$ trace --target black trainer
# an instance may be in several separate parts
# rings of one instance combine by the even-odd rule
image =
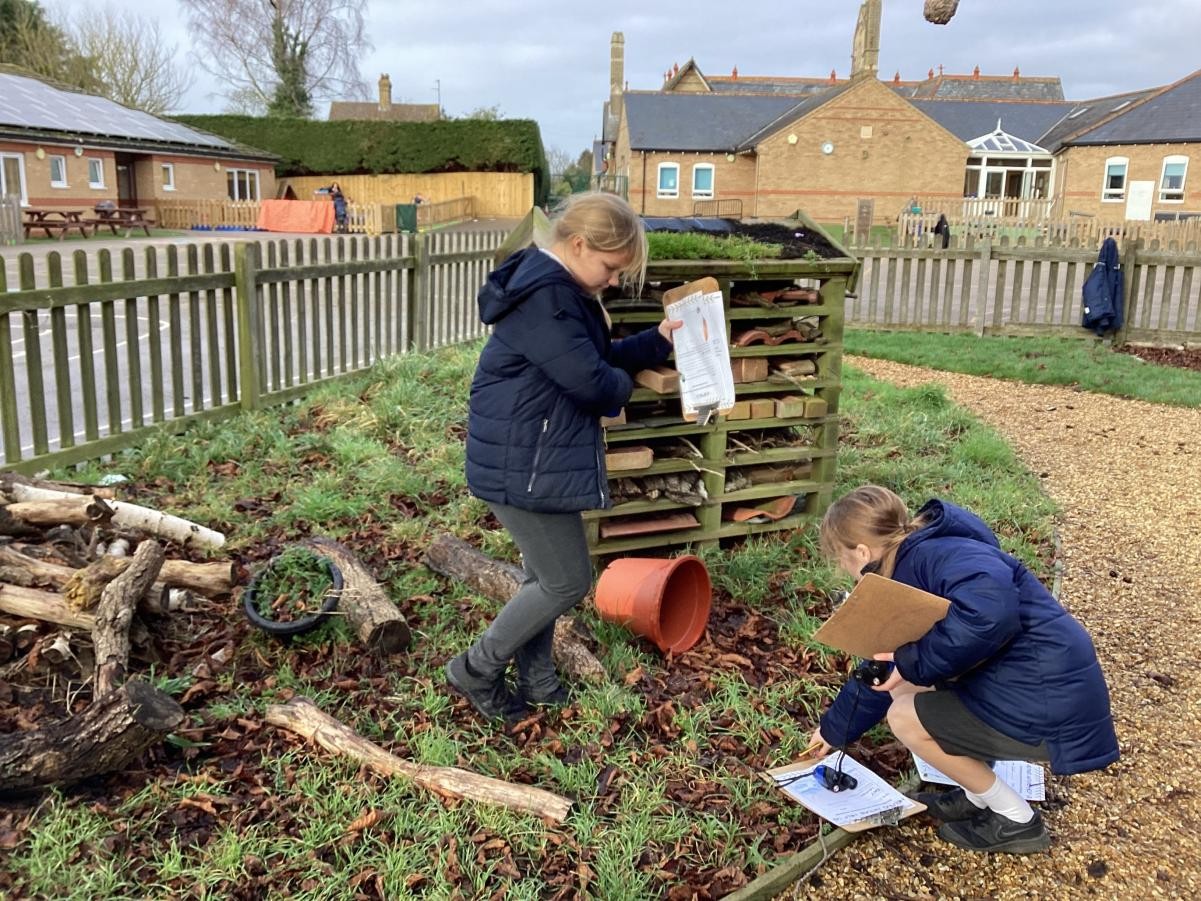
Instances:
[[[939,837],[963,849],[979,852],[997,852],[1017,854],[1026,854],[1047,850],[1050,846],[1050,838],[1040,815],[1036,810],[1032,820],[1027,823],[1019,823],[986,809],[971,819],[944,823],[938,830]]]
[[[535,690],[526,685],[518,678],[518,692],[523,700],[532,706],[553,707],[559,707],[567,705],[570,701],[570,694],[562,685],[557,683],[550,689]]]
[[[979,814],[983,810],[968,799],[963,788],[959,787],[948,791],[934,792],[921,792],[913,795],[913,799],[925,805],[929,815],[944,822],[951,822],[969,819]]]
[[[516,722],[528,713],[529,709],[524,700],[510,691],[506,683],[503,672],[492,679],[478,675],[470,669],[465,653],[452,658],[445,666],[446,677],[450,688],[465,698],[486,719],[502,719],[508,723]]]

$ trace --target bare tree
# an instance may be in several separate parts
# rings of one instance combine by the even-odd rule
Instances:
[[[366,0],[179,0],[187,12],[198,64],[219,79],[224,88],[219,92],[240,109],[262,112],[278,102],[281,87],[310,101],[340,98],[364,98],[367,90],[359,70],[359,58],[370,46],[365,31]],[[298,66],[304,83],[295,84]]]
[[[176,108],[187,87],[186,73],[176,61],[179,55],[177,46],[164,44],[158,22],[140,17],[128,9],[120,10],[110,5],[99,11],[89,10],[62,25],[80,55],[92,60],[92,70],[102,84],[101,94],[116,102],[154,114],[161,114]]]

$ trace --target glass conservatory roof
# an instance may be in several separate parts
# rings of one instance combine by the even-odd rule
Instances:
[[[982,153],[1008,153],[1028,155],[1042,155],[1051,156],[1047,150],[1023,139],[1009,134],[1002,130],[999,119],[996,129],[992,132],[967,142],[973,152]]]

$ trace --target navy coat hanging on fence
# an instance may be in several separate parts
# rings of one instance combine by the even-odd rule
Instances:
[[[1111,237],[1104,241],[1093,269],[1085,281],[1082,291],[1083,309],[1082,326],[1093,330],[1098,337],[1108,332],[1119,330],[1123,323],[1124,292],[1116,241]]]

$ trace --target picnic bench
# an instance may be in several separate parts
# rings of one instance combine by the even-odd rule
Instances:
[[[95,208],[95,217],[86,220],[98,232],[101,227],[108,227],[113,235],[117,235],[119,229],[125,229],[124,237],[128,238],[134,229],[142,228],[147,236],[150,236],[149,228],[152,223],[145,218],[149,208],[122,207],[108,206],[99,203]]]
[[[78,211],[36,208],[25,208],[24,213],[25,218],[23,223],[25,238],[31,237],[34,231],[42,230],[47,238],[56,236],[61,241],[68,231],[77,231],[85,238],[90,237],[94,230],[91,221],[83,218],[85,211]]]

